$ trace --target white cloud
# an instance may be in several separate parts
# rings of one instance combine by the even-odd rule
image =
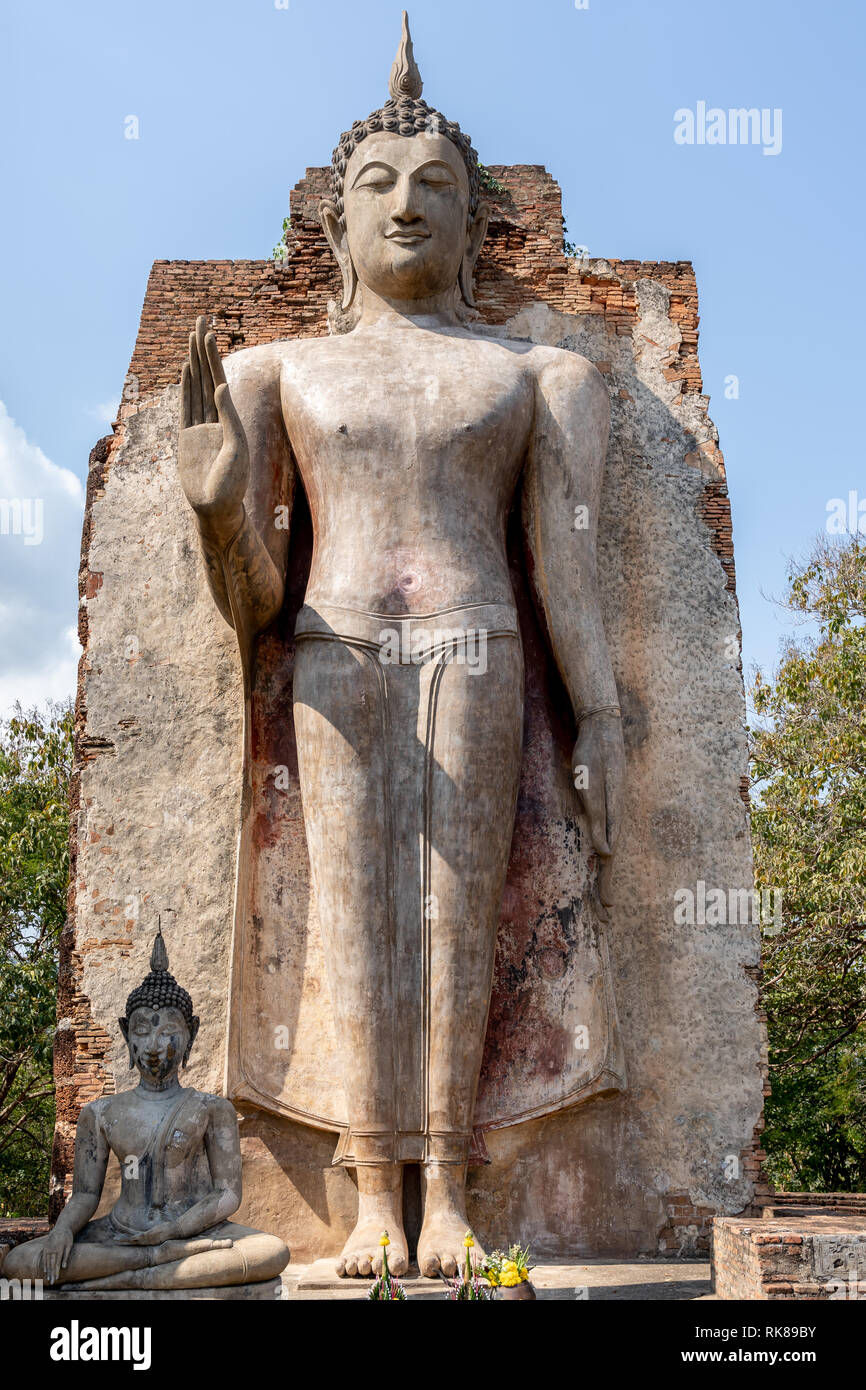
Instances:
[[[74,694],[77,657],[77,583],[84,490],[75,474],[52,463],[37,445],[31,443],[0,401],[0,717],[6,716],[17,699],[26,706]]]
[[[101,423],[111,425],[118,416],[119,404],[117,400],[105,401],[87,409],[87,414]]]

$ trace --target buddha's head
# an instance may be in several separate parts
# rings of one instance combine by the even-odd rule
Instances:
[[[332,161],[333,199],[322,201],[321,221],[343,276],[342,318],[333,325],[345,332],[358,320],[358,283],[386,299],[407,302],[430,300],[453,290],[455,309],[473,308],[472,274],[486,231],[489,209],[479,201],[480,180],[477,156],[467,135],[421,99],[422,81],[414,58],[407,16],[404,11],[402,39],[389,81],[390,101],[342,135]]]
[[[199,1027],[199,1018],[194,1015],[191,997],[177,982],[169,972],[167,950],[160,930],[155,938],[150,960],[150,972],[139,986],[131,992],[126,1002],[125,1015],[118,1020],[129,1051],[130,1067],[138,1069],[142,1079],[158,1084],[171,1080],[182,1066],[186,1067]]]

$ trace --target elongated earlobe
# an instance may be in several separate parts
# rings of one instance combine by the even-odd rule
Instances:
[[[121,1032],[127,1045],[128,1053],[129,1069],[133,1070],[135,1066],[129,1041],[128,1028],[128,1021],[126,1017],[120,1017],[118,1020]]]
[[[473,277],[474,265],[467,254],[463,259],[459,273],[459,286],[462,298],[467,306],[474,309],[476,305],[474,294],[474,281]]]
[[[186,1069],[192,1048],[199,1030],[200,1020],[198,1016],[193,1016],[191,1023],[189,1040],[182,1060],[182,1069]]]
[[[476,308],[473,279],[475,266],[487,231],[490,213],[489,205],[483,202],[479,206],[467,240],[467,248],[460,266],[458,278],[460,291],[466,305],[471,308]]]
[[[346,264],[341,264],[341,269],[343,280],[343,295],[341,303],[341,309],[344,313],[351,307],[354,300],[357,287],[357,274],[351,256],[346,256]]]
[[[328,242],[341,270],[343,285],[343,293],[340,307],[343,313],[349,310],[355,298],[358,281],[357,273],[350,253],[344,228],[335,204],[329,200],[323,200],[320,206],[320,220]]]

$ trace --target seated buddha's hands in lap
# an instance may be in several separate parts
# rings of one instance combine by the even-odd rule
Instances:
[[[201,1239],[195,1234],[184,1232],[181,1222],[163,1222],[125,1241],[124,1244],[137,1247],[170,1244],[178,1247],[178,1254],[182,1253],[181,1247],[191,1243],[207,1249],[217,1249],[230,1248],[233,1244],[232,1238],[208,1239]]]
[[[175,1222],[162,1222],[124,1241],[124,1243],[133,1246],[146,1246],[159,1244],[172,1239],[177,1239],[181,1234]]]

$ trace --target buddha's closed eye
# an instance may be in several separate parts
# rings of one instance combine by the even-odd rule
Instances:
[[[395,181],[393,178],[385,176],[380,176],[368,179],[358,185],[358,188],[381,192],[386,191],[393,187]]]
[[[352,186],[356,189],[367,188],[376,190],[392,187],[397,177],[395,170],[384,164],[370,164],[361,171]]]

